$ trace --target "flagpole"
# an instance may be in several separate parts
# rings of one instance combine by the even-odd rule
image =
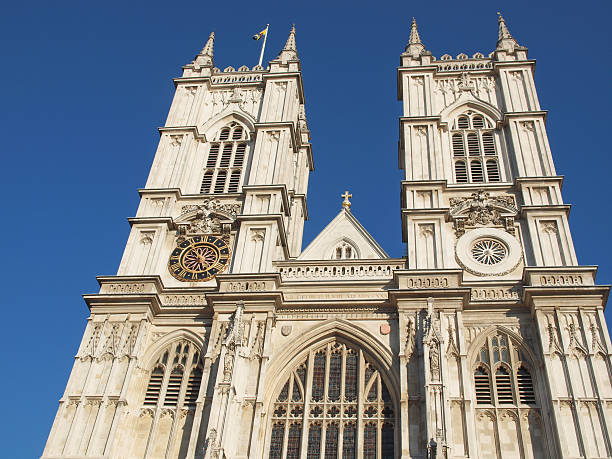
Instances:
[[[261,66],[262,64],[263,57],[266,44],[267,37],[268,33],[269,24],[267,24],[266,28],[266,32],[264,35],[264,40],[263,42],[261,51],[258,65]]]

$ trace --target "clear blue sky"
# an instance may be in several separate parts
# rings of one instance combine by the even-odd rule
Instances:
[[[396,65],[408,39],[411,16],[416,16],[423,41],[435,56],[493,51],[497,36],[496,10],[501,9],[515,38],[537,60],[536,81],[542,106],[549,111],[548,131],[558,173],[566,176],[564,198],[573,206],[570,223],[580,264],[600,264],[598,283],[607,284],[612,280],[612,251],[609,241],[611,218],[608,192],[611,162],[609,144],[611,95],[610,84],[610,2],[525,1],[497,2],[488,1],[460,2],[312,1],[296,2],[228,1],[136,2],[6,2],[0,18],[2,170],[3,250],[5,261],[2,265],[4,369],[0,381],[4,412],[0,432],[3,458],[30,458],[40,456],[76,352],[88,312],[80,294],[97,292],[96,275],[115,275],[129,229],[126,218],[135,215],[138,199],[136,189],[144,185],[158,140],[156,128],[164,123],[174,89],[171,79],[180,75],[180,67],[193,59],[212,29],[216,32],[215,63],[219,67],[257,64],[259,48],[250,35],[271,23],[266,60],[273,59],[284,44],[291,24],[295,21],[316,167],[311,179],[308,198],[311,220],[306,224],[305,244],[340,210],[340,193],[349,188],[353,194],[353,212],[391,256],[402,257],[405,249],[401,239],[397,153],[399,104],[396,100]]]

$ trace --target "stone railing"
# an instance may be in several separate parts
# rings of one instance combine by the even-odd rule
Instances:
[[[345,280],[392,280],[394,270],[400,270],[405,268],[404,260],[347,260],[329,261],[325,261],[297,262],[281,262],[274,264],[281,275],[282,280],[290,282],[297,281],[322,281]]]
[[[483,60],[479,59],[475,60],[454,60],[443,60],[435,61],[435,63],[438,68],[438,72],[458,72],[474,70],[484,70],[493,68],[492,62],[489,60]]]

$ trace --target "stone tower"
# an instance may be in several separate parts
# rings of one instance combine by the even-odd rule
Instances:
[[[405,175],[401,185],[401,221],[407,256],[391,259],[351,212],[350,192],[343,193],[338,214],[304,250],[301,246],[308,179],[313,160],[294,28],[283,49],[268,67],[215,69],[213,61],[214,34],[176,82],[176,92],[140,202],[117,276],[99,277],[100,293],[84,296],[91,313],[42,458],[415,458],[596,458],[612,456],[612,348],[603,314],[609,287],[595,285],[596,267],[578,265],[568,224],[569,207],[561,198],[562,178],[556,174],[534,82],[534,62],[513,37],[500,14],[497,46],[490,54],[433,57],[422,42],[414,19],[398,73],[398,96],[401,101],[399,160]]]

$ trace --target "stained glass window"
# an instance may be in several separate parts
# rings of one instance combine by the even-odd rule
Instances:
[[[352,401],[356,399],[357,395],[357,355],[353,352],[348,352],[346,356],[345,384],[345,399],[348,401]]]
[[[299,458],[300,454],[300,447],[301,433],[302,429],[301,427],[301,423],[292,423],[289,429],[287,444],[287,452],[286,459],[295,459]]]
[[[339,352],[334,352],[330,358],[329,383],[328,392],[328,396],[329,400],[334,401],[338,400],[340,396],[341,372],[342,360],[342,356]]]
[[[324,353],[320,352],[315,355],[314,361],[313,375],[312,392],[312,398],[317,401],[323,398],[324,391],[325,369],[326,361],[326,357]]]
[[[282,456],[282,452],[284,436],[284,424],[278,423],[274,423],[272,430],[270,448],[270,452],[269,459],[280,459]]]
[[[347,423],[344,427],[343,438],[342,459],[355,459],[356,428],[355,423]]]
[[[368,423],[364,430],[364,459],[375,459],[377,456],[377,426],[372,423]]]
[[[325,459],[336,459],[338,454],[338,436],[339,430],[337,424],[328,424],[326,431],[325,454]]]
[[[393,426],[389,423],[384,423],[382,429],[381,435],[382,445],[382,458],[392,458],[394,454],[394,431]]]
[[[321,424],[312,423],[309,429],[308,440],[307,459],[320,459],[321,443]]]
[[[367,355],[361,350],[339,341],[331,341],[311,350],[306,358],[292,370],[280,387],[272,412],[272,436],[269,458],[282,457],[283,439],[287,442],[283,459],[300,457],[300,442],[304,434],[306,457],[310,459],[329,458],[334,459],[356,459],[358,441],[363,443],[365,457],[394,457],[394,442],[395,408],[391,394],[380,372]],[[311,382],[307,411],[305,396],[306,380]],[[363,381],[362,394],[358,391],[359,381]],[[360,425],[364,426],[360,432],[356,427]]]

